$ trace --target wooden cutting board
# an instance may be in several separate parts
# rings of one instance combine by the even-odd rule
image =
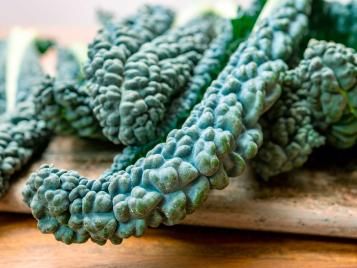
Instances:
[[[185,219],[184,224],[275,231],[357,238],[357,181],[356,156],[353,150],[346,152],[331,152],[323,150],[313,156],[307,167],[281,176],[268,182],[263,181],[256,178],[249,167],[241,177],[232,178],[229,186],[221,191],[212,191],[208,199],[200,209]],[[42,156],[31,164],[25,171],[21,173],[9,192],[0,202],[0,211],[8,211],[24,213],[31,213],[22,200],[21,191],[29,174],[45,163],[51,163],[60,168],[77,170],[83,175],[95,179],[103,171],[110,166],[113,156],[123,148],[104,142],[82,140],[71,137],[55,137]]]

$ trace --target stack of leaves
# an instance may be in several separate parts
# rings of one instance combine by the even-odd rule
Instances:
[[[168,135],[165,142],[158,144],[143,157],[124,170],[107,172],[98,180],[88,180],[76,172],[63,170],[47,165],[31,175],[24,191],[24,198],[38,222],[39,229],[45,233],[53,233],[57,239],[66,243],[81,243],[90,239],[99,244],[103,244],[108,240],[115,244],[132,235],[141,236],[147,227],[156,227],[161,223],[171,225],[180,222],[187,214],[196,210],[207,197],[210,189],[223,189],[229,184],[229,176],[235,176],[242,173],[248,160],[255,156],[262,142],[262,132],[258,121],[260,117],[279,97],[282,89],[279,83],[281,74],[287,67],[284,61],[289,59],[307,31],[310,8],[310,0],[287,0],[278,4],[268,16],[257,22],[255,29],[233,54],[223,70],[207,89],[201,101],[195,106],[180,129],[172,130]],[[130,70],[129,77],[135,79],[129,83],[112,76],[105,77],[105,72],[98,72],[103,81],[124,83],[124,90],[133,90],[132,85],[147,85],[145,68],[131,71],[132,63],[128,68],[118,69],[125,71]],[[139,108],[134,112],[139,114],[145,110],[145,102],[140,102]],[[138,101],[142,96],[136,91],[128,95]],[[136,127],[136,119],[124,123]],[[120,132],[118,137],[126,139],[127,132]],[[142,46],[151,53],[151,45]],[[146,59],[145,55],[136,58],[134,53],[133,59]],[[105,109],[113,109],[109,104]],[[96,93],[101,93],[98,86]],[[138,133],[135,138],[142,138]],[[135,109],[130,106],[124,109]],[[170,53],[161,56],[168,57]],[[109,100],[104,98],[103,103]],[[117,122],[115,117],[112,122]]]

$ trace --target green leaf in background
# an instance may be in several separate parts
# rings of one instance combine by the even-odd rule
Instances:
[[[52,48],[56,43],[54,39],[40,38],[36,38],[35,42],[34,42],[36,50],[42,55],[42,54],[46,53],[48,49]]]

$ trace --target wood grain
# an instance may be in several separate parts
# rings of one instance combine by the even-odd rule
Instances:
[[[163,228],[148,231],[142,239],[130,238],[118,246],[114,246],[109,243],[102,247],[92,243],[68,246],[58,242],[52,236],[39,233],[32,218],[26,215],[18,215],[0,214],[0,267],[10,268],[25,267],[29,268],[54,267],[183,267],[256,267],[273,268],[286,267],[292,268],[299,267],[343,267],[348,268],[357,267],[357,244],[353,240],[274,234],[276,233],[247,232],[225,229],[179,226]]]
[[[184,224],[196,225],[285,232],[311,234],[357,238],[357,171],[353,165],[349,169],[346,160],[342,158],[338,161],[344,163],[335,162],[335,166],[343,166],[343,168],[337,168],[327,162],[319,167],[298,170],[267,182],[256,179],[249,167],[241,177],[231,179],[231,183],[224,191],[212,191],[208,199],[200,209],[185,219]],[[108,143],[82,140],[71,137],[55,137],[40,159],[38,159],[21,174],[7,195],[0,202],[0,211],[24,212],[29,213],[28,207],[22,202],[21,191],[29,174],[43,164],[52,164],[60,168],[77,170],[83,175],[94,179],[110,166],[113,156],[123,148]],[[332,158],[328,156],[323,162]],[[348,154],[345,159],[352,158]]]

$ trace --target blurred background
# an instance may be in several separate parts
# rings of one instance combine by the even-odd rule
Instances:
[[[130,13],[143,3],[162,3],[176,9],[179,9],[188,5],[193,2],[197,2],[199,1],[185,0],[113,0],[58,0],[54,1],[44,0],[33,0],[29,1],[19,0],[15,0],[7,1],[1,0],[0,7],[0,15],[2,27],[9,27],[15,25],[31,25],[35,27],[41,26],[56,27],[60,26],[95,27],[96,23],[95,14],[95,10],[100,9],[111,11],[116,15],[121,16]]]
[[[6,36],[11,27],[15,26],[30,27],[35,29],[41,35],[49,37],[55,37],[57,41],[63,44],[68,42],[68,40],[74,41],[89,42],[95,33],[99,26],[96,18],[96,10],[110,11],[116,17],[121,17],[134,12],[141,4],[150,3],[163,4],[176,10],[181,17],[190,16],[187,11],[203,5],[213,5],[223,7],[227,9],[227,2],[229,7],[229,13],[235,15],[237,3],[241,3],[242,6],[247,6],[252,0],[178,0],[87,0],[32,0],[28,1],[20,0],[12,0],[10,1],[0,0],[0,15],[1,21],[0,32],[0,36]]]

